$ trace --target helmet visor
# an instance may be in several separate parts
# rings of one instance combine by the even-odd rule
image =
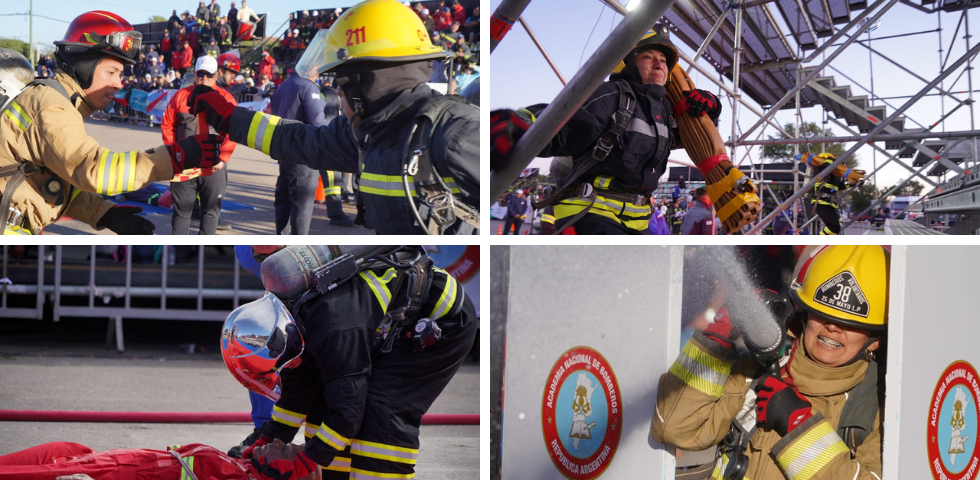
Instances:
[[[93,32],[85,35],[87,40],[95,44],[95,48],[104,47],[112,50],[116,53],[133,60],[137,59],[141,48],[142,36],[137,30],[116,32],[105,36],[99,36]]]

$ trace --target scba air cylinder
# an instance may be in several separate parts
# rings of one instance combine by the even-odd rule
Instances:
[[[272,293],[281,298],[288,299],[301,295],[313,286],[312,279],[313,272],[341,255],[359,250],[361,246],[333,245],[291,245],[271,255],[262,262],[261,271],[261,277],[265,288]]]

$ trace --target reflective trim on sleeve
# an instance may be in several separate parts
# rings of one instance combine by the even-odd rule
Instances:
[[[436,320],[444,316],[450,311],[451,307],[455,304],[458,290],[458,283],[453,277],[443,270],[435,268],[433,269],[445,275],[446,279],[446,284],[437,302],[429,316],[429,319]]]
[[[345,449],[350,442],[350,440],[323,424],[322,423],[315,436],[335,449],[341,451]]]
[[[383,175],[364,172],[360,175],[359,186],[361,192],[375,195],[397,197],[404,197],[405,193],[402,176],[398,175]],[[443,180],[454,194],[461,193],[452,177],[443,177]],[[416,197],[417,193],[414,188],[414,176],[408,176],[408,180],[412,197]]]
[[[350,471],[351,473],[350,480],[362,480],[385,479],[408,479],[415,478],[415,473],[405,474],[383,473],[352,468]]]
[[[789,446],[777,459],[778,464],[786,474],[789,480],[808,480],[839,455],[843,453],[849,453],[849,449],[829,423],[825,419],[811,428]]]
[[[359,272],[359,276],[364,279],[371,289],[385,313],[388,306],[391,300],[391,293],[386,284],[394,278],[397,272],[393,268],[388,270],[380,277],[372,271]]]
[[[351,472],[351,457],[346,457],[336,456],[328,466],[321,466],[322,470],[326,470],[342,472]]]
[[[543,214],[541,218],[541,221],[547,223],[554,224],[555,220],[555,215]]]
[[[273,407],[272,418],[275,421],[289,426],[298,428],[304,423],[306,416],[300,413],[290,411],[282,408],[277,405]]]
[[[118,153],[103,149],[102,153],[97,164],[96,181],[96,193],[111,196],[129,192],[135,189],[135,179],[137,152],[131,151]]]
[[[708,395],[718,398],[722,396],[725,382],[731,372],[731,363],[719,359],[702,350],[692,341],[688,341],[669,371],[676,376],[687,385]]]
[[[336,195],[340,195],[341,193],[341,188],[338,186],[335,186],[331,187],[327,187],[323,189],[324,195],[327,196]]]
[[[379,443],[370,442],[354,439],[351,444],[351,454],[361,456],[414,465],[416,464],[418,454],[418,450],[414,449]]]
[[[257,149],[268,155],[270,150],[271,140],[274,131],[280,120],[280,117],[266,114],[256,111],[250,124],[247,136],[247,145],[251,148]]]
[[[304,435],[307,439],[311,438],[315,435],[318,430],[318,427],[307,422],[304,427]]]
[[[12,102],[4,111],[4,114],[10,118],[22,131],[26,132],[32,122],[30,118],[16,102]]]

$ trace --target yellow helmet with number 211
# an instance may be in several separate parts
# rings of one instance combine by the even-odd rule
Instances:
[[[395,62],[445,58],[450,54],[441,47],[433,45],[423,23],[415,13],[396,0],[368,0],[350,8],[327,30],[320,30],[296,66],[297,74],[308,77],[332,70],[338,66],[346,63],[370,61]]]

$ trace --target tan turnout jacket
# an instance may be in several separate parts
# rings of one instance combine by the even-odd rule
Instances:
[[[45,226],[52,224],[64,214],[97,227],[97,222],[114,204],[103,199],[100,194],[112,196],[136,190],[152,182],[173,178],[172,162],[166,149],[161,147],[144,152],[134,151],[114,152],[102,147],[85,132],[83,120],[93,113],[89,100],[77,83],[61,70],[54,78],[64,86],[72,100],[68,100],[53,88],[39,85],[30,87],[18,96],[10,106],[0,113],[0,167],[12,165],[16,162],[32,162],[42,170],[29,176],[12,195],[11,206],[25,216],[29,223],[28,228],[36,234]],[[11,177],[0,178],[1,195]],[[0,212],[0,218],[7,219],[5,212]],[[0,228],[7,222],[0,221]]]
[[[814,416],[783,437],[766,427],[756,430],[745,453],[750,459],[745,480],[780,480],[881,479],[881,435],[880,412],[875,421],[875,428],[855,452],[850,451],[836,431],[847,393],[862,381],[869,364],[863,359],[851,365],[833,368],[820,365],[806,357],[802,341],[797,341],[782,371],[782,376],[812,403]],[[722,348],[699,332],[687,344],[668,372],[661,376],[656,410],[651,431],[654,440],[689,450],[703,450],[719,444],[729,431],[731,423],[743,405],[751,382],[763,373],[759,365],[749,354],[727,359]],[[712,478],[719,478],[724,466],[720,458]]]

